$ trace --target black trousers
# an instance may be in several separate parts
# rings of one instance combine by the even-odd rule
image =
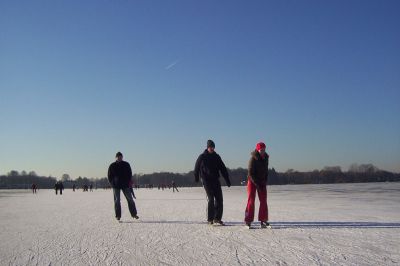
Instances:
[[[223,198],[221,186],[219,179],[208,180],[202,179],[202,182],[207,195],[208,204],[207,209],[207,221],[211,221],[216,220],[220,221],[222,219],[223,209]]]
[[[120,218],[121,216],[121,210],[120,195],[121,189],[124,195],[127,200],[129,209],[131,216],[136,216],[137,214],[137,212],[134,200],[133,199],[132,194],[129,188],[120,189],[118,188],[113,188],[114,200],[115,217]]]

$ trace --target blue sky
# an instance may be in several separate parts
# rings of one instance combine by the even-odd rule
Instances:
[[[0,1],[0,175],[15,170],[35,171],[39,174],[59,177],[66,172],[72,176],[103,177],[116,152],[121,150],[137,174],[158,171],[185,172],[192,170],[197,157],[205,147],[207,139],[214,139],[217,150],[229,168],[246,167],[250,153],[257,141],[264,140],[270,155],[270,165],[280,172],[292,168],[303,171],[338,165],[346,171],[351,163],[372,163],[382,169],[400,172],[400,30],[400,1],[170,1],[85,0],[81,1]]]

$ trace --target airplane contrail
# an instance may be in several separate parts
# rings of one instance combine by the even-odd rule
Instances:
[[[164,68],[166,69],[164,70],[168,70],[175,66],[179,61],[180,60],[177,60],[173,62]]]

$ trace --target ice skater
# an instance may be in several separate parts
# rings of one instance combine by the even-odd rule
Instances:
[[[121,152],[117,152],[116,157],[116,161],[110,164],[108,171],[108,180],[111,185],[113,189],[114,200],[115,218],[119,221],[121,217],[121,211],[120,194],[121,189],[128,203],[129,210],[131,215],[134,219],[140,219],[137,215],[137,210],[132,195],[131,191],[129,188],[129,183],[132,177],[132,171],[129,163],[123,160],[123,156]]]
[[[207,140],[207,148],[198,158],[195,165],[194,174],[197,183],[201,177],[201,180],[207,195],[208,204],[207,211],[207,218],[208,224],[213,225],[224,225],[224,222],[222,221],[223,209],[223,198],[221,186],[219,179],[221,173],[228,187],[230,187],[231,183],[229,177],[226,167],[221,158],[215,151],[215,143],[211,140]]]
[[[174,180],[173,179],[172,184],[173,192],[175,192],[175,189],[178,193],[179,191]]]
[[[59,182],[59,188],[60,194],[61,196],[64,189],[63,183],[60,181]]]
[[[56,195],[57,195],[59,190],[60,194],[61,196],[62,194],[62,192],[64,188],[63,183],[60,181],[59,181],[55,183],[55,187],[54,185]]]
[[[253,221],[254,221],[255,203],[256,191],[260,202],[258,217],[259,222],[260,221],[261,228],[265,228],[270,227],[268,220],[267,190],[269,156],[266,152],[266,145],[262,142],[256,143],[256,149],[251,153],[251,157],[249,161],[248,168],[248,180],[247,184],[248,200],[245,212],[245,218],[244,220],[247,227],[250,228]]]
[[[31,187],[32,189],[33,194],[36,194],[37,192],[37,186],[34,182]]]

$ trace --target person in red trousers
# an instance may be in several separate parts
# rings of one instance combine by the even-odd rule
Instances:
[[[248,181],[247,186],[248,196],[248,200],[245,212],[245,220],[246,226],[250,228],[251,224],[254,220],[255,202],[256,193],[257,191],[260,204],[259,208],[258,219],[261,224],[261,228],[265,228],[270,227],[268,220],[267,190],[268,172],[268,168],[269,156],[266,152],[266,145],[262,142],[256,143],[256,149],[251,153],[251,157],[249,161],[248,170]]]

